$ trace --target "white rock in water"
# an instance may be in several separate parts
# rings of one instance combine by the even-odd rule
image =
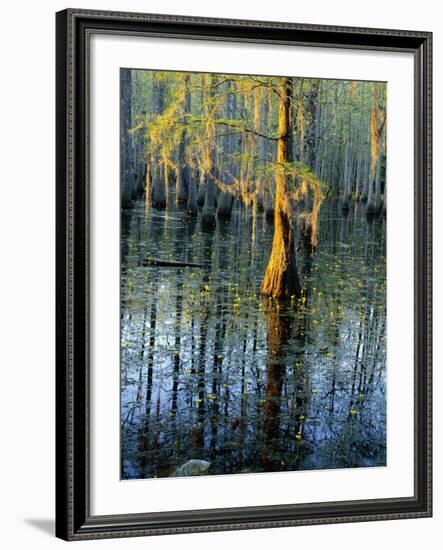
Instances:
[[[211,464],[210,462],[203,460],[195,459],[191,459],[177,469],[174,473],[172,477],[190,476],[197,475],[205,474],[209,468]]]

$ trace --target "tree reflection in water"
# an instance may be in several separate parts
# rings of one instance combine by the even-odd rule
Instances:
[[[237,205],[228,221],[218,220],[215,230],[204,231],[199,217],[190,219],[184,211],[157,210],[141,199],[122,217],[121,401],[122,473],[124,479],[169,476],[190,458],[210,461],[209,474],[216,474],[378,466],[386,464],[386,355],[385,346],[386,304],[385,221],[380,219],[368,222],[359,204],[344,218],[336,201],[325,201],[320,212],[320,244],[315,253],[300,239],[297,243],[301,297],[281,301],[260,296],[260,286],[271,246],[273,227],[259,211],[252,217],[246,208]],[[198,267],[157,267],[145,262],[148,257],[194,264]],[[252,223],[255,239],[251,242]]]

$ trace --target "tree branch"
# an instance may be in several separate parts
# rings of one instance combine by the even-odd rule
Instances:
[[[215,119],[213,124],[216,124],[230,127],[235,128],[242,132],[250,133],[269,140],[274,141],[278,141],[279,137],[275,137],[269,136],[255,130],[241,126],[242,125],[237,124],[233,121],[219,120]]]

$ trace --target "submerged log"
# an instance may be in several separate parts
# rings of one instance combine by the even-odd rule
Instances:
[[[142,265],[145,266],[169,267],[188,267],[203,268],[204,266],[203,264],[195,263],[191,262],[166,260],[162,259],[148,258],[144,258],[142,261]]]

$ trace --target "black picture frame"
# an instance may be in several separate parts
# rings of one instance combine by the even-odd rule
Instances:
[[[56,536],[70,540],[259,528],[428,517],[432,515],[431,382],[431,333],[432,321],[431,284],[432,240],[431,155],[432,33],[425,32],[218,19],[165,15],[69,9],[56,14],[56,304]],[[414,56],[415,106],[415,259],[415,342],[415,385],[414,400],[415,424],[414,497],[402,498],[234,508],[104,516],[91,516],[89,502],[89,308],[89,74],[89,38],[94,33],[177,37],[184,38],[404,52],[412,52]]]

